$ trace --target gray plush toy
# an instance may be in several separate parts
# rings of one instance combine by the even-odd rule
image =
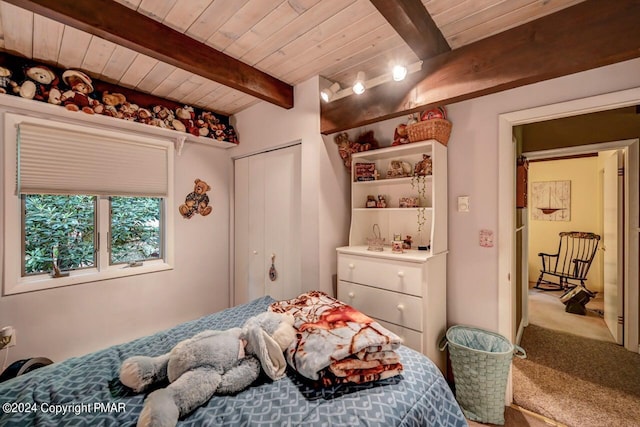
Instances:
[[[141,392],[162,381],[168,380],[170,384],[149,394],[138,420],[137,426],[175,426],[179,418],[188,414],[205,403],[215,394],[229,394],[239,392],[255,381],[260,374],[260,366],[273,381],[284,377],[286,366],[283,352],[295,338],[294,320],[292,315],[264,312],[247,320],[242,328],[235,328],[224,331],[207,330],[179,343],[168,353],[156,357],[136,356],[126,359],[121,366],[120,379],[123,384],[137,392]]]

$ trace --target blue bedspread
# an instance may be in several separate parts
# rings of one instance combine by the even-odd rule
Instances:
[[[433,363],[422,355],[406,347],[398,349],[405,372],[400,376],[369,384],[342,386],[317,390],[310,387],[294,372],[288,372],[284,379],[274,382],[262,377],[249,388],[234,396],[214,396],[208,403],[179,422],[180,426],[334,426],[467,426],[466,421],[445,380]],[[167,352],[178,342],[206,329],[226,329],[242,325],[247,318],[266,310],[273,298],[263,297],[247,304],[222,311],[134,341],[44,367],[0,384],[0,426],[134,426],[141,411],[145,395],[132,393],[119,382],[118,375],[122,361],[132,355],[159,355]]]

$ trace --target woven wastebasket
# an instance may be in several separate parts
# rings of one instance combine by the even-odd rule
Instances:
[[[440,350],[443,351],[448,345],[454,380],[456,398],[467,419],[484,423],[504,425],[505,394],[509,370],[513,355],[522,358],[526,358],[526,352],[519,346],[513,344],[502,335],[476,328],[463,326],[454,326],[449,328],[440,343]]]

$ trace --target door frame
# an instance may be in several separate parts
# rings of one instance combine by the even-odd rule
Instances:
[[[516,155],[515,145],[513,141],[513,126],[625,107],[640,104],[640,87],[626,90],[501,114],[498,117],[498,286],[498,332],[514,341],[516,336],[515,301],[515,292],[512,285],[515,281],[515,263],[516,235],[514,226],[516,211],[515,207]],[[626,262],[627,273],[625,277],[625,301],[635,301],[636,304],[625,303],[625,348],[638,353],[639,302],[637,252],[639,227],[638,222],[638,144],[636,139],[633,144],[629,145],[629,155],[626,161],[630,187],[624,191],[632,197],[627,217],[628,224],[625,226],[627,259],[634,259],[633,263]],[[510,375],[506,395],[508,405],[512,402],[512,384]],[[632,254],[629,248],[635,249]]]

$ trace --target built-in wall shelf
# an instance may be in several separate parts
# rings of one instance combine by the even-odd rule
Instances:
[[[204,137],[198,137],[185,132],[162,128],[141,123],[111,117],[103,115],[95,115],[84,113],[80,111],[76,112],[70,111],[61,106],[5,94],[0,94],[0,109],[28,116],[53,120],[97,128],[126,131],[173,140],[176,144],[176,150],[179,154],[185,142],[200,144],[216,148],[228,149],[237,146],[233,143]]]

